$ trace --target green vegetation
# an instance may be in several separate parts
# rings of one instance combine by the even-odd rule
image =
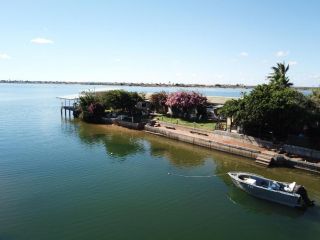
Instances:
[[[164,91],[160,91],[162,92],[158,92],[151,94],[150,98],[150,102],[152,105],[153,110],[157,111],[156,112],[165,114],[167,112],[167,108],[166,104],[168,96],[168,94]]]
[[[312,94],[310,96],[311,101],[313,101],[319,110],[320,108],[320,88],[316,88],[318,89],[313,89]]]
[[[166,106],[170,107],[173,116],[178,117],[180,117],[184,119],[205,119],[207,116],[206,108],[207,104],[207,98],[201,94],[193,91],[192,92],[184,91],[176,91],[178,92],[170,93],[167,98],[166,105]]]
[[[273,67],[273,73],[269,75],[270,83],[259,85],[253,89],[251,93],[243,96],[241,99],[228,101],[220,111],[220,114],[227,117],[233,117],[233,124],[241,126],[246,134],[259,137],[269,135],[278,140],[285,140],[289,134],[299,135],[300,134],[307,135],[311,137],[314,133],[319,131],[319,127],[320,112],[315,103],[310,97],[305,96],[300,92],[290,87],[292,84],[286,74],[289,67],[278,63],[277,67]]]
[[[289,65],[286,66],[285,63],[277,63],[277,66],[273,67],[272,68],[273,72],[267,77],[270,81],[270,84],[277,86],[285,87],[289,87],[293,85],[290,81],[286,74],[287,73],[289,69]]]
[[[80,116],[84,121],[89,122],[99,122],[104,113],[104,109],[103,105],[102,105],[99,97],[98,97],[94,94],[90,92],[91,93],[86,93],[85,95],[80,97],[80,108],[78,111],[80,112]]]
[[[112,90],[110,91],[104,92],[100,94],[100,98],[106,109],[109,109],[117,111],[128,112],[132,113],[135,109],[135,105],[140,101],[144,101],[143,97],[136,92],[130,92],[123,90]]]
[[[207,130],[211,130],[215,129],[216,123],[211,121],[212,122],[210,122],[206,120],[202,121],[198,121],[194,122],[183,119],[182,118],[174,117],[161,116],[156,118],[160,119],[159,120],[164,122],[181,125],[182,126],[193,127]]]
[[[136,105],[139,101],[143,101],[144,96],[140,95],[136,92],[130,92],[122,90],[113,90],[100,93],[95,93],[89,92],[80,97],[80,107],[79,111],[81,112],[80,116],[84,121],[89,122],[97,123],[101,122],[101,118],[105,115],[106,111],[110,110],[115,112],[127,114],[132,115],[138,115],[139,113],[138,109],[136,109]]]
[[[150,101],[154,110],[155,110],[159,113],[166,114],[164,113],[170,112],[170,116],[163,115],[163,116],[157,118],[164,122],[176,124],[184,126],[203,129],[208,130],[212,130],[216,128],[216,123],[207,120],[206,105],[207,107],[207,98],[197,92],[179,91],[168,94],[165,91],[154,93],[150,96]]]

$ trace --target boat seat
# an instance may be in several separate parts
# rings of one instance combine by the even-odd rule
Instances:
[[[256,185],[266,188],[268,187],[268,182],[264,180],[262,180],[258,182],[257,181]]]
[[[269,189],[276,190],[280,190],[280,186],[281,188],[280,184],[275,181],[274,181],[270,184]]]
[[[284,187],[284,190],[288,192],[293,192],[294,188],[296,184],[296,182],[293,182]]]
[[[256,180],[251,178],[247,178],[243,181],[246,183],[250,184],[251,185],[255,185],[256,181]]]

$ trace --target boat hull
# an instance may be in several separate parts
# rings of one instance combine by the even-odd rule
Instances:
[[[301,196],[298,194],[289,193],[278,191],[273,190],[256,186],[252,185],[240,180],[236,177],[233,176],[229,174],[234,184],[241,189],[251,195],[255,197],[273,202],[285,205],[291,207],[295,207],[300,208],[304,207],[304,206],[301,200]]]

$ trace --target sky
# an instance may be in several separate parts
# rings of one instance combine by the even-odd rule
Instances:
[[[284,62],[290,65],[288,75],[295,86],[320,86],[320,1],[314,0],[303,1],[299,0],[168,0],[106,0],[102,1],[92,0],[50,0],[35,1],[0,0],[0,80],[69,81],[125,82],[146,83],[187,83],[210,84],[239,84],[254,85],[267,82],[266,77],[277,62]]]

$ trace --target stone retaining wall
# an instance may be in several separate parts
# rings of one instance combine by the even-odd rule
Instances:
[[[230,132],[219,130],[214,130],[213,133],[214,134],[218,135],[224,138],[229,138],[236,139],[244,143],[252,144],[252,145],[264,147],[269,148],[273,148],[276,146],[270,141],[264,140],[254,137],[242,134],[241,134]]]
[[[234,145],[227,144],[204,139],[201,138],[188,136],[183,134],[170,131],[167,131],[164,129],[156,127],[153,127],[146,125],[145,130],[152,133],[163,136],[180,141],[208,148],[225,152],[250,158],[252,159],[256,159],[257,155],[261,152],[254,149],[247,148]]]
[[[301,147],[290,145],[285,145],[287,144],[283,145],[283,149],[287,152],[293,154],[301,156],[303,156],[316,159],[320,159],[320,151],[312,149]]]
[[[247,157],[252,159],[256,159],[260,151],[248,148],[223,143],[205,139],[197,137],[188,136],[183,134],[166,130],[166,129],[145,125],[144,129],[148,132],[165,137],[176,140],[207,148],[221,151],[237,155]],[[292,159],[294,158],[285,157],[285,164],[286,166],[300,169],[315,173],[320,173],[320,164],[307,162],[307,161]]]
[[[290,158],[285,158],[287,166],[295,168],[304,170],[315,173],[320,174],[320,165],[316,163],[313,163],[294,159]]]
[[[248,144],[253,144],[251,145],[267,148],[277,148],[277,146],[270,141],[264,140],[254,137],[242,134],[234,133],[220,130],[216,130],[212,131],[203,129],[189,127],[176,124],[159,121],[161,125],[162,126],[169,127],[173,127],[173,128],[185,131],[195,131],[204,134],[212,134],[218,136],[223,139],[229,140],[236,139],[241,142]],[[297,146],[289,145],[286,144],[282,146],[283,150],[290,154],[299,155],[297,156],[312,158],[316,159],[320,159],[320,151],[312,149]]]
[[[252,144],[256,146],[259,146],[269,148],[276,148],[276,146],[270,141],[268,141],[253,137],[242,134],[228,132],[219,130],[216,130],[212,133],[220,136],[223,138],[229,139],[231,138],[239,140],[242,142]],[[281,146],[285,152],[303,157],[313,158],[316,159],[320,159],[320,151],[312,149],[296,146],[284,144],[285,145]]]

